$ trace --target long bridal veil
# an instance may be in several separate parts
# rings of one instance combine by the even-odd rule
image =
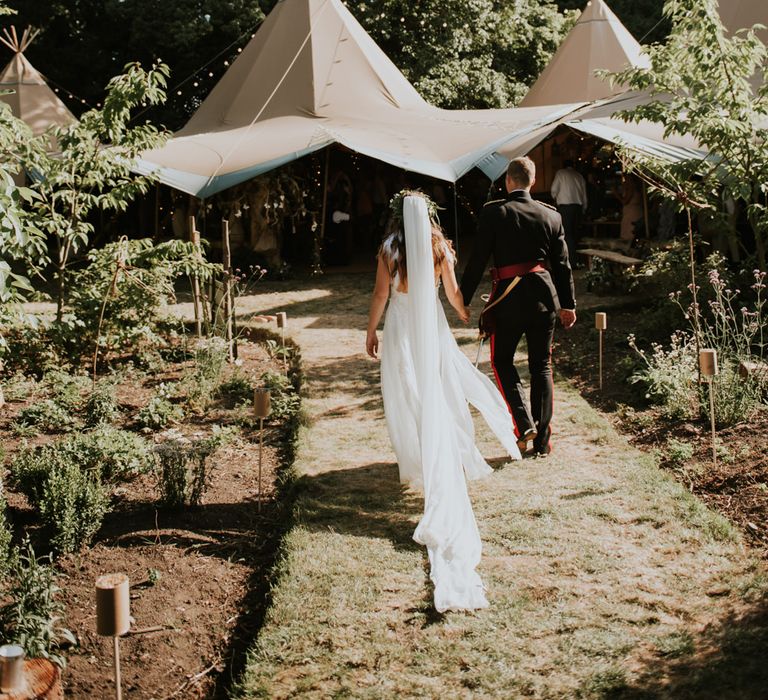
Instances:
[[[408,267],[407,322],[417,396],[416,425],[425,501],[424,512],[414,534],[414,540],[427,546],[434,589],[434,602],[437,610],[482,608],[488,605],[481,579],[475,570],[480,561],[482,548],[479,532],[468,494],[461,453],[466,453],[466,427],[456,425],[456,408],[449,405],[441,375],[441,364],[452,361],[441,354],[441,331],[436,290],[430,222],[425,200],[418,196],[407,196],[403,203],[403,218]],[[512,452],[516,450],[511,429],[505,441]],[[497,408],[506,409],[500,401]],[[465,416],[471,420],[467,409]]]

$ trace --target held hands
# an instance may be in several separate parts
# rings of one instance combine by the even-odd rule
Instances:
[[[575,324],[576,320],[576,314],[575,310],[565,309],[561,309],[559,313],[560,319],[562,326],[566,329],[570,329]]]
[[[367,332],[366,345],[366,350],[368,355],[374,359],[378,359],[377,357],[379,346],[379,341],[375,330]]]
[[[470,309],[468,306],[464,306],[460,309],[456,309],[457,314],[462,322],[466,324],[470,318]]]

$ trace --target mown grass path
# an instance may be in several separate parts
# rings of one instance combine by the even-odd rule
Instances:
[[[478,424],[482,451],[498,469],[489,479],[472,486],[472,497],[485,548],[481,569],[492,607],[475,613],[436,614],[431,607],[425,551],[410,539],[421,510],[420,497],[400,487],[384,422],[378,384],[378,365],[364,356],[364,331],[372,276],[348,274],[277,285],[241,302],[240,313],[288,311],[291,334],[302,347],[307,383],[306,407],[312,419],[298,456],[299,482],[294,525],[286,540],[270,611],[253,649],[237,697],[464,698],[765,698],[768,690],[763,651],[768,640],[765,571],[743,546],[736,531],[620,437],[607,422],[560,379],[556,390],[556,451],[547,459],[505,464],[501,449]],[[473,329],[460,328],[456,336],[474,360]]]

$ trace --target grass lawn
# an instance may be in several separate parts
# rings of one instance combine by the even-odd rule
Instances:
[[[378,366],[362,357],[367,295],[372,279],[328,276],[322,282],[323,295],[309,283],[255,298],[261,310],[288,309],[294,336],[303,349],[308,390],[306,405],[313,422],[304,435],[298,461],[293,527],[285,539],[267,619],[254,645],[236,697],[309,697],[764,698],[768,682],[764,656],[768,634],[767,580],[761,563],[745,549],[736,530],[657,468],[652,458],[633,448],[562,379],[557,385],[555,452],[547,459],[505,464],[501,450],[478,425],[482,451],[498,470],[471,490],[485,548],[480,572],[488,588],[489,610],[439,615],[432,609],[425,550],[410,539],[422,507],[419,495],[401,488],[386,432],[378,390]],[[458,329],[459,339],[471,339],[472,330]],[[465,351],[473,355],[476,347],[466,342]]]

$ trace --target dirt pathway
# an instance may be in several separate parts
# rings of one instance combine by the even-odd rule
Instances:
[[[762,659],[766,642],[766,575],[729,523],[709,511],[621,437],[562,380],[556,390],[555,452],[546,460],[531,459],[505,465],[502,450],[478,423],[481,450],[498,469],[489,479],[473,486],[472,497],[485,548],[481,569],[492,607],[474,614],[437,615],[431,608],[424,551],[410,539],[421,508],[419,497],[400,488],[385,427],[378,386],[378,366],[363,355],[364,330],[372,277],[349,274],[272,286],[268,292],[242,301],[241,313],[288,311],[290,332],[302,348],[307,379],[306,407],[312,419],[299,455],[300,485],[295,527],[289,535],[271,610],[254,648],[240,697],[311,697],[764,698],[768,680]],[[474,359],[473,330],[455,330],[464,350]]]

